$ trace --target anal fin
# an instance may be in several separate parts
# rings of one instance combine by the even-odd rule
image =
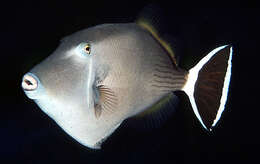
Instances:
[[[127,123],[130,127],[134,127],[135,129],[146,130],[150,130],[161,127],[173,114],[175,112],[179,102],[179,98],[173,93],[171,92],[148,109],[147,109],[143,112],[137,115],[127,119]]]

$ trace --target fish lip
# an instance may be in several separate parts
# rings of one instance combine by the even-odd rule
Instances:
[[[36,89],[34,90],[29,90],[25,89],[22,87],[22,83],[21,82],[21,86],[27,97],[31,99],[38,99],[43,95],[44,95],[45,90],[42,84],[41,83],[40,79],[34,74],[30,72],[26,73],[23,77],[23,79],[25,75],[27,75],[31,76],[36,79],[38,84],[36,85],[38,85]]]

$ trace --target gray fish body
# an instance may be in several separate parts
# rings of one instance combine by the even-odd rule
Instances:
[[[109,24],[101,25],[80,31],[63,39],[61,44],[54,53],[32,69],[31,71],[24,76],[22,85],[28,97],[34,100],[44,112],[57,122],[66,132],[79,142],[84,145],[91,148],[100,148],[100,144],[127,118],[138,114],[150,108],[156,103],[174,91],[189,89],[189,86],[185,85],[189,74],[175,65],[173,60],[165,49],[151,33],[135,23],[127,24]],[[79,45],[84,45],[88,44],[91,48],[87,56],[85,52],[81,52],[86,50]],[[37,87],[33,87],[34,83],[36,83]]]
[[[108,135],[126,118],[141,112],[148,108],[172,91],[172,87],[179,87],[173,85],[174,73],[174,66],[170,58],[166,52],[150,34],[135,23],[129,24],[110,24],[98,26],[78,32],[70,36],[66,37],[56,51],[44,61],[31,70],[30,72],[38,77],[45,91],[39,98],[36,98],[36,103],[66,131],[72,136],[82,143],[89,142],[89,147],[93,147],[99,141]],[[108,87],[113,91],[116,96],[116,102],[113,108],[106,110],[97,120],[94,113],[94,105],[98,98],[96,89],[97,85],[103,85]],[[75,52],[77,45],[83,42],[91,43],[91,56],[85,58],[78,55]],[[162,78],[167,76],[167,83]],[[165,87],[159,88],[160,85]]]

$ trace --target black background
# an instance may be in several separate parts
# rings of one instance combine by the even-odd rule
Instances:
[[[78,30],[102,23],[122,23],[133,22],[137,15],[143,7],[151,3],[147,1],[85,1],[72,2],[60,1],[34,1],[1,3],[1,22],[0,39],[1,43],[0,74],[1,97],[0,126],[0,160],[7,163],[107,163],[212,163],[227,162],[231,163],[258,162],[257,156],[259,148],[259,105],[258,101],[259,55],[258,47],[259,15],[257,3],[236,1],[222,2],[195,2],[191,3],[187,1],[169,2],[162,1],[158,3],[167,15],[168,26],[184,48],[182,52],[185,57],[190,56],[195,61],[213,49],[224,44],[232,44],[234,48],[233,64],[229,98],[222,119],[211,133],[206,132],[201,126],[195,117],[186,97],[181,95],[183,100],[180,107],[174,115],[159,129],[139,131],[124,124],[104,143],[102,150],[93,151],[79,144],[66,134],[30,100],[24,95],[20,85],[23,74],[50,54],[58,45],[61,38]],[[182,65],[189,67],[193,62]]]

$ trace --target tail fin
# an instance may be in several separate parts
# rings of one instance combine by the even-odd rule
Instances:
[[[224,111],[225,105],[227,98],[229,85],[230,81],[231,71],[231,65],[232,55],[233,51],[231,46],[222,46],[213,50],[191,69],[189,71],[188,77],[187,81],[182,90],[186,92],[189,97],[193,110],[195,114],[204,128],[211,131],[213,126],[214,127],[220,118],[223,111]]]

